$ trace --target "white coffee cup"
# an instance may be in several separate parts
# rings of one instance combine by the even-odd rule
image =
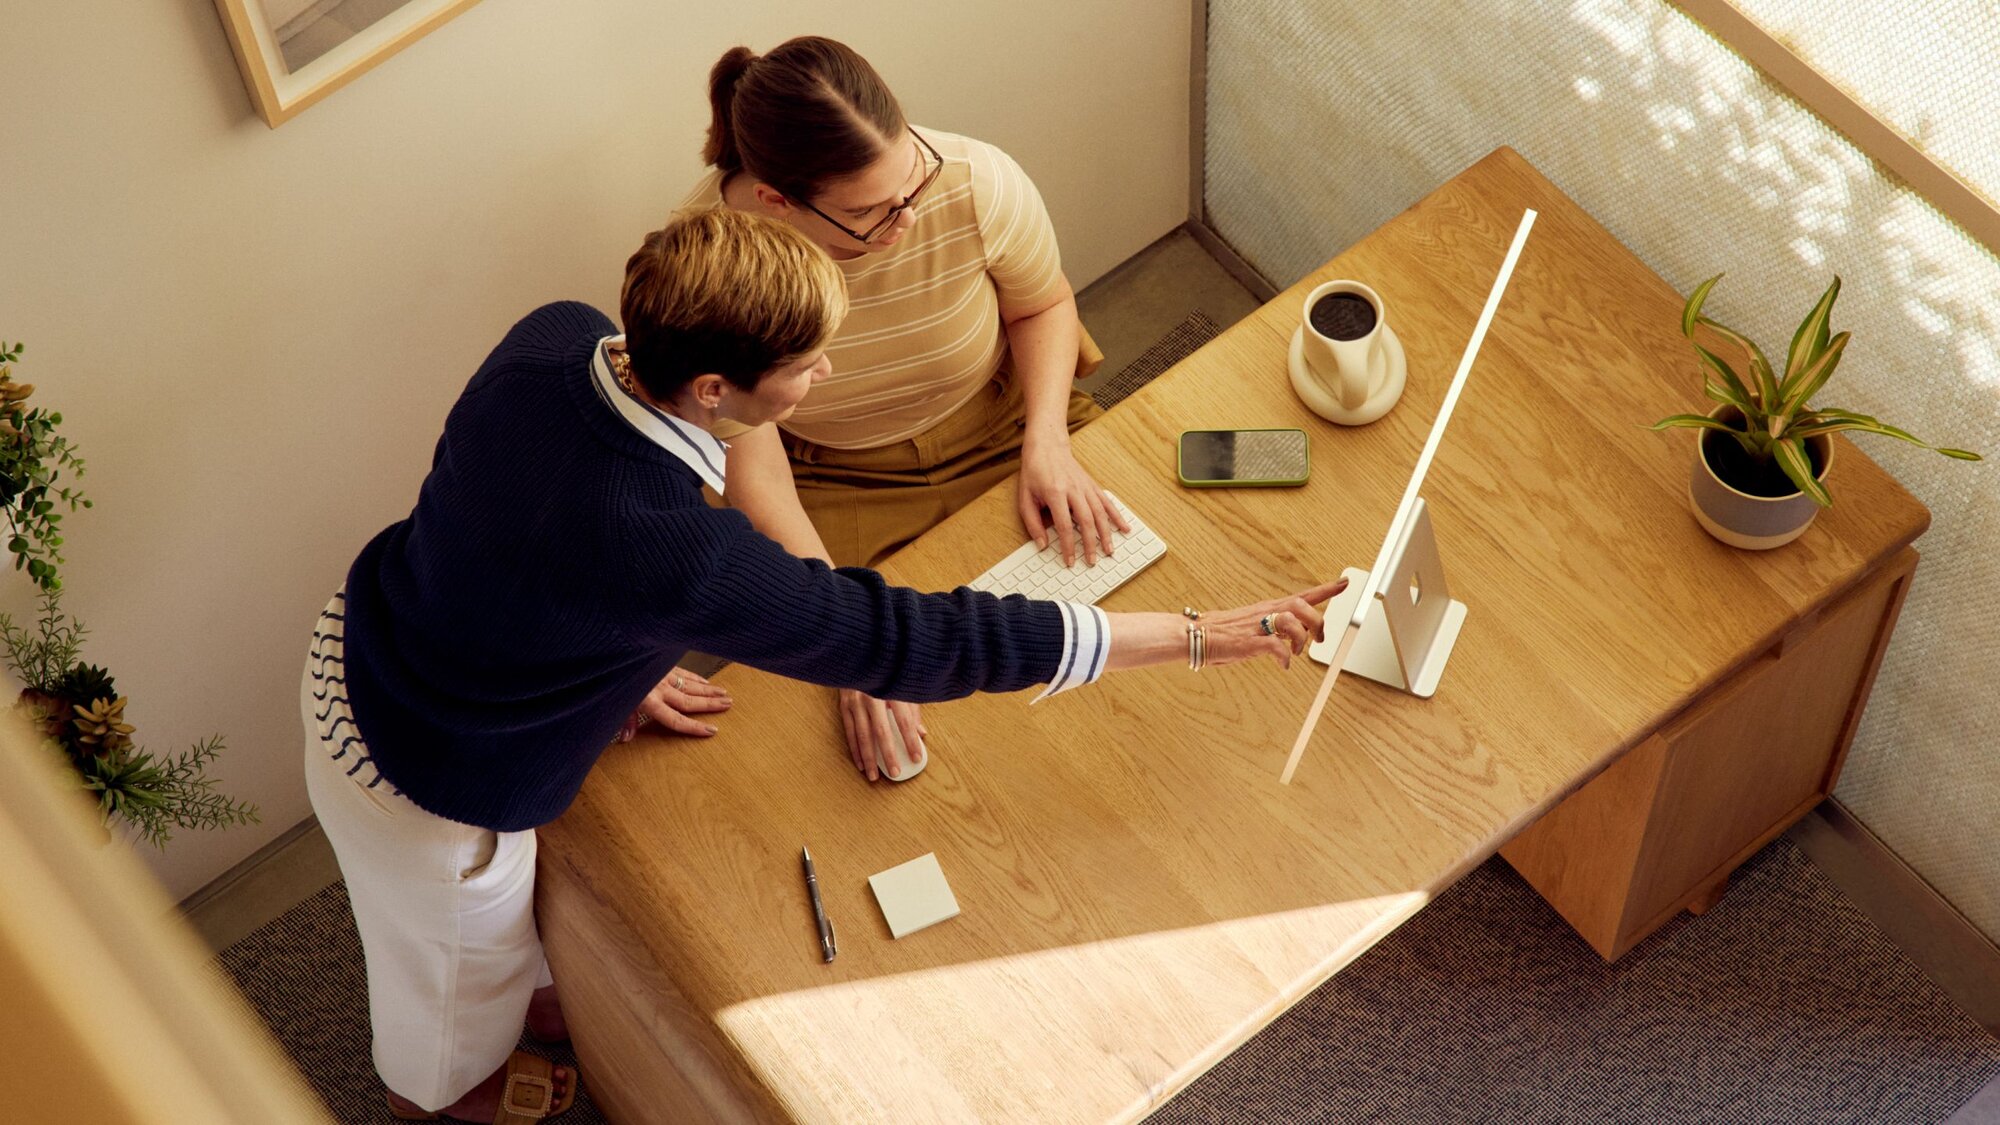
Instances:
[[[1301,372],[1295,362],[1292,381],[1309,407],[1329,420],[1350,425],[1365,424],[1382,416],[1400,399],[1407,378],[1401,345],[1389,327],[1384,304],[1374,289],[1359,281],[1343,279],[1321,283],[1306,296],[1296,343],[1306,370]],[[1349,294],[1365,300],[1375,313],[1374,325],[1365,333],[1353,339],[1337,339],[1321,333],[1312,323],[1312,309],[1323,297],[1333,294]]]

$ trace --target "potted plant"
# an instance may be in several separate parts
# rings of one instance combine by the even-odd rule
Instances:
[[[126,719],[127,698],[119,693],[108,670],[81,661],[82,624],[68,618],[61,608],[62,517],[92,503],[63,479],[81,477],[85,465],[71,444],[56,432],[62,414],[26,405],[35,387],[13,381],[11,367],[23,348],[0,341],[0,513],[5,515],[8,550],[40,591],[40,612],[32,630],[0,612],[0,644],[7,662],[25,683],[18,704],[39,727],[46,749],[66,760],[78,778],[80,791],[95,803],[105,824],[119,818],[150,843],[163,848],[175,828],[206,829],[256,822],[257,808],[217,792],[206,770],[223,748],[222,737],[212,735],[173,757],[157,757],[131,739],[135,729]]]
[[[1701,314],[1705,300],[1721,273],[1698,285],[1684,305],[1681,326],[1705,369],[1704,395],[1718,404],[1705,414],[1675,414],[1652,424],[1649,429],[1692,428],[1700,431],[1690,487],[1691,508],[1702,527],[1719,540],[1745,549],[1770,549],[1795,540],[1832,500],[1824,481],[1833,461],[1832,433],[1849,430],[1885,434],[1960,460],[1981,460],[1976,452],[1931,446],[1903,430],[1856,412],[1814,406],[1812,401],[1834,372],[1850,336],[1846,331],[1830,334],[1830,314],[1842,282],[1837,275],[1795,332],[1781,373],[1747,337]],[[1696,325],[1705,325],[1743,350],[1748,364],[1747,379],[1695,339]]]

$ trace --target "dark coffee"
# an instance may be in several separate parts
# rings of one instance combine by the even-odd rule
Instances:
[[[1364,297],[1351,293],[1329,293],[1319,298],[1310,309],[1310,322],[1315,331],[1328,338],[1343,341],[1358,339],[1372,331],[1377,322],[1377,314],[1372,304]]]

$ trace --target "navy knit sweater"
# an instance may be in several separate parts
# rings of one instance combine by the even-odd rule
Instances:
[[[979,691],[1012,691],[1053,679],[1065,642],[1057,605],[972,592],[925,594],[889,586],[873,571],[798,559],[753,529],[743,514],[707,505],[696,472],[616,417],[592,386],[591,360],[597,340],[616,331],[605,315],[583,304],[559,302],[530,313],[491,353],[452,408],[412,515],[378,534],[355,560],[347,579],[346,664],[348,696],[361,733],[382,774],[424,810],[476,826],[509,832],[546,823],[567,808],[595,760],[645,695],[690,648],[800,679],[913,702],[947,700]]]

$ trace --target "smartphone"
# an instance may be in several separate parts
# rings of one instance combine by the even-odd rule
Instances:
[[[1181,484],[1188,487],[1218,487],[1297,486],[1306,483],[1310,469],[1308,435],[1298,428],[1274,429],[1208,430],[1184,430],[1179,437],[1178,473]]]

